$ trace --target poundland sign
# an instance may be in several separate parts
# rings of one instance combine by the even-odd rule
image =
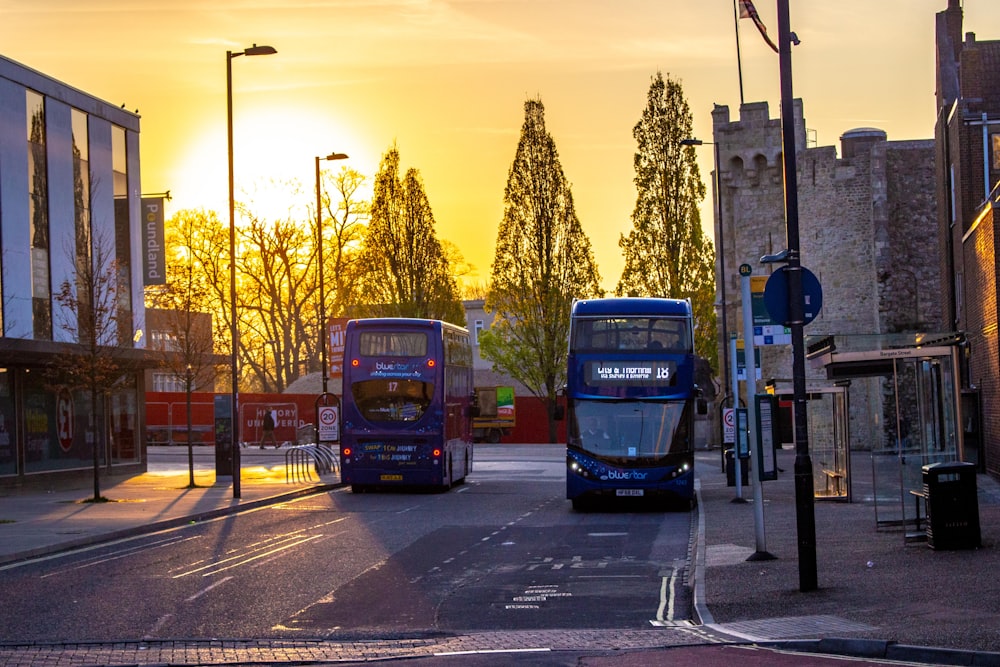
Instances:
[[[163,197],[152,197],[141,199],[143,230],[143,264],[144,286],[157,285],[162,285],[166,283],[165,272],[164,228]]]

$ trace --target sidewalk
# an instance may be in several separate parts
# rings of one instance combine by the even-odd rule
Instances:
[[[286,449],[244,449],[241,453],[242,472],[239,498],[234,498],[232,476],[216,479],[214,449],[195,447],[195,488],[188,488],[190,477],[186,447],[151,447],[149,470],[142,475],[101,478],[99,494],[110,502],[84,502],[93,498],[93,477],[87,476],[58,490],[34,489],[17,490],[0,489],[0,565],[33,556],[166,528],[308,494],[339,483],[339,474],[325,474],[321,478],[312,471],[311,480],[287,481]]]
[[[878,527],[873,499],[871,454],[857,451],[852,460],[853,503],[822,500],[814,501],[818,589],[801,593],[793,450],[779,451],[779,480],[762,482],[764,545],[759,551],[753,502],[736,503],[736,488],[727,486],[719,451],[698,452],[697,461],[704,543],[698,556],[702,590],[696,590],[696,604],[707,626],[735,637],[763,641],[780,641],[804,638],[829,637],[876,640],[859,643],[874,651],[893,642],[914,647],[942,647],[967,652],[1000,652],[1000,486],[987,475],[977,475],[982,548],[970,550],[934,550],[925,542],[907,542],[902,529]],[[899,650],[895,659],[930,662],[945,661],[936,654],[915,648],[917,657]],[[1000,664],[1000,653],[979,657],[975,664]],[[753,500],[753,486],[744,486],[742,498]],[[774,560],[757,559],[770,554]]]

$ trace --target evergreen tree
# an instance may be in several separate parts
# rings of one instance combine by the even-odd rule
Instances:
[[[717,368],[716,318],[714,307],[714,247],[702,229],[698,206],[706,192],[696,161],[694,147],[682,145],[683,140],[692,137],[692,116],[680,83],[657,72],[649,88],[646,106],[632,132],[637,144],[634,162],[637,197],[632,217],[633,229],[619,240],[625,259],[625,266],[616,288],[617,295],[687,298],[692,300],[696,331],[696,351]]]
[[[439,319],[465,326],[465,318],[457,283],[442,245],[435,234],[433,213],[418,171],[412,167],[400,178],[400,154],[394,145],[383,157],[376,179],[365,241],[359,262],[361,266],[359,306],[362,315],[408,317]]]
[[[543,104],[539,99],[525,102],[525,116],[519,143],[509,174],[504,199],[504,215],[499,229],[486,306],[495,316],[493,327],[480,337],[481,354],[497,368],[519,381],[537,396],[547,400],[550,442],[556,442],[556,393],[565,383],[570,310],[574,298],[601,296],[600,279],[588,238],[583,231],[575,212],[571,191],[562,169],[555,143],[545,126]]]

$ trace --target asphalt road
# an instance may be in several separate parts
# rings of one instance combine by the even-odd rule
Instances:
[[[468,631],[584,628],[629,630],[682,623],[691,616],[687,557],[692,525],[689,512],[574,512],[564,497],[564,449],[533,446],[529,448],[477,448],[476,467],[468,482],[446,493],[353,493],[342,489],[185,527],[45,559],[0,573],[0,586],[5,592],[5,613],[0,616],[0,635],[7,641],[109,641],[182,638],[400,638]]]

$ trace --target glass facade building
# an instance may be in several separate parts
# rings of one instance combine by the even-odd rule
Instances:
[[[39,478],[91,470],[95,459],[103,472],[144,468],[142,369],[150,365],[144,334],[138,116],[0,56],[0,486],[18,485]]]

